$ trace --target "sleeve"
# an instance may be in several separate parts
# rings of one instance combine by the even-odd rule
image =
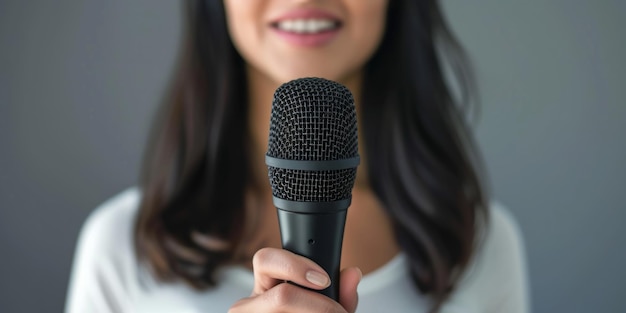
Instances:
[[[526,258],[522,234],[515,220],[508,210],[497,204],[491,206],[491,214],[484,240],[478,249],[474,259],[459,286],[458,291],[453,297],[465,303],[476,303],[475,311],[489,313],[530,313],[530,302],[528,288]]]
[[[88,217],[81,230],[76,248],[66,301],[65,313],[94,313],[130,312],[130,294],[128,277],[131,277],[129,260],[132,254],[132,217],[128,209],[128,194],[117,197],[97,209]]]

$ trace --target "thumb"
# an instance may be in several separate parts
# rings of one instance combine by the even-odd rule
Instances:
[[[347,268],[341,271],[340,277],[339,298],[340,303],[348,313],[354,313],[357,307],[358,301],[357,287],[362,277],[362,273],[360,269],[356,267],[350,267],[352,268]]]

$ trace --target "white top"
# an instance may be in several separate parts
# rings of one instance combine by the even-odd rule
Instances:
[[[85,222],[78,241],[67,298],[66,313],[144,312],[155,313],[167,312],[198,313],[227,312],[229,307],[239,299],[249,296],[253,287],[253,275],[248,269],[241,267],[224,268],[218,275],[219,284],[216,288],[205,291],[197,291],[182,283],[159,283],[149,273],[145,266],[138,263],[133,250],[133,227],[140,197],[138,189],[129,189],[106,202],[94,211]],[[529,309],[525,258],[522,240],[519,229],[509,212],[497,204],[492,204],[491,209],[491,218],[484,242],[460,284],[442,309],[440,313],[527,313]],[[358,287],[359,299],[357,313],[404,312],[428,312],[429,299],[418,292],[412,284],[403,254],[399,254],[383,267],[364,276]]]

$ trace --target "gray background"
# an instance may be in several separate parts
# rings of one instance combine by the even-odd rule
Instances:
[[[476,132],[491,174],[491,184],[496,198],[510,207],[520,224],[526,240],[534,312],[626,312],[626,269],[626,250],[621,226],[626,220],[623,197],[626,192],[626,145],[623,134],[626,129],[626,43],[622,31],[626,13],[626,2],[619,0],[479,0],[444,2],[453,25],[475,61],[484,104]],[[96,205],[135,182],[149,124],[168,78],[179,40],[179,2],[170,0],[48,1],[0,0],[0,312],[58,312],[62,310],[76,237],[83,220]]]

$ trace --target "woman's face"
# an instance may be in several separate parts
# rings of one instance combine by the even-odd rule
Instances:
[[[224,0],[230,35],[236,48],[251,68],[266,76],[278,84],[297,78],[314,76],[344,82],[359,74],[361,69],[378,47],[384,32],[385,19],[388,0]]]

